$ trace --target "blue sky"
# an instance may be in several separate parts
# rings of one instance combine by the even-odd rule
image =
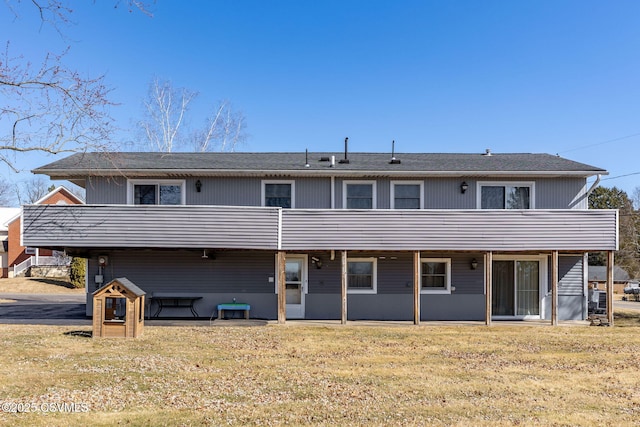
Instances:
[[[97,2],[74,2],[73,25],[64,29],[67,41],[40,24],[34,14],[24,13],[16,19],[0,16],[0,40],[8,39],[28,57],[46,48],[54,50],[72,46],[66,60],[86,75],[105,73],[114,100],[120,104],[112,112],[122,130],[118,138],[127,143],[139,137],[134,125],[142,113],[141,102],[154,75],[200,93],[194,105],[189,125],[200,126],[208,109],[219,99],[228,99],[246,115],[250,138],[237,151],[341,151],[348,135],[351,151],[389,151],[393,139],[399,152],[501,152],[547,152],[610,170],[610,177],[629,176],[602,180],[602,186],[623,188],[630,195],[640,183],[640,59],[640,1],[426,1],[325,0],[321,1],[159,1],[151,7],[152,18],[114,6],[117,1],[101,0]],[[27,170],[52,161],[51,157],[33,156],[21,160]]]

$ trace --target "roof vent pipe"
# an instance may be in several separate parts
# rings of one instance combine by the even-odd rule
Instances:
[[[395,157],[395,140],[392,140],[392,150],[390,164],[401,164],[401,161]]]
[[[305,168],[309,168],[310,166],[308,160],[308,149],[305,149]]]
[[[487,156],[492,156],[491,149],[488,148],[484,151],[486,152],[482,155]]]
[[[342,159],[338,162],[341,164],[348,164],[350,163],[348,157],[348,137],[346,137],[345,140],[344,159]]]
[[[335,155],[332,155],[330,161],[330,167],[335,167]]]

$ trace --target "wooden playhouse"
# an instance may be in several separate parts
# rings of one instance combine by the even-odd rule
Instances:
[[[126,278],[116,278],[93,293],[93,337],[137,337],[142,334],[144,323],[145,292]]]

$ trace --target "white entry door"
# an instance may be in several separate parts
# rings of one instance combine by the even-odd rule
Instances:
[[[285,285],[286,291],[286,319],[303,319],[305,315],[305,296],[307,288],[307,259],[306,255],[286,255],[286,281]]]

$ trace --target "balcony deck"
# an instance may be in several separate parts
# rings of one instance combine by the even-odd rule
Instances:
[[[265,207],[92,205],[29,205],[23,209],[23,244],[35,247],[59,249],[72,248],[92,249],[111,248],[178,248],[243,249],[297,251],[312,250],[401,250],[466,251],[595,251],[618,250],[618,215],[616,210],[325,210],[293,210]]]

